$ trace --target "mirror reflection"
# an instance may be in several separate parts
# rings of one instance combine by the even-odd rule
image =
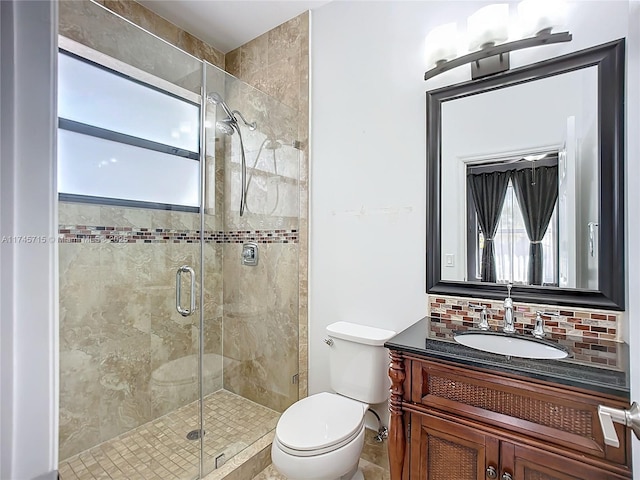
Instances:
[[[565,73],[442,102],[441,116],[441,280],[462,281],[546,286],[598,290],[598,238],[599,208],[598,79],[598,67],[592,66]]]

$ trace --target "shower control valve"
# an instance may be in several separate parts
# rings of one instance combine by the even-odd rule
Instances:
[[[258,264],[258,244],[254,242],[248,242],[243,245],[242,250],[241,257],[241,261],[242,265],[255,266]]]

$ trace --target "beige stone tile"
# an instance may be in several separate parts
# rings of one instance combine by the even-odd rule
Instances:
[[[388,471],[389,469],[388,446],[388,441],[386,440],[382,442],[376,442],[374,438],[377,432],[367,428],[365,438],[365,442],[361,456],[361,458]]]
[[[389,480],[390,476],[389,471],[382,468],[361,458],[359,466],[363,473],[365,480]],[[252,479],[253,480],[287,480],[287,477],[278,472],[276,468],[271,464]]]
[[[97,205],[83,204],[81,203],[65,202],[60,201],[58,209],[58,221],[60,225],[100,225],[100,219],[101,207]]]
[[[183,80],[193,72],[200,72],[201,63],[174,47],[99,6],[87,0],[64,0],[59,3],[59,30],[60,34],[120,61],[178,85],[183,85],[195,93],[199,92],[199,85],[189,85]],[[116,2],[111,5],[123,12],[139,13],[140,7],[134,2]]]
[[[268,92],[281,102],[297,111],[299,103],[300,67],[299,61],[297,56],[286,57],[269,64],[267,70]]]
[[[198,470],[199,442],[186,440],[186,433],[197,425],[199,408],[197,401],[171,413],[61,462],[59,470],[62,480],[98,478],[128,479],[137,478],[156,478],[181,480],[195,476]],[[227,456],[228,462],[216,474],[226,470],[227,474],[239,466],[243,476],[236,478],[250,478],[268,463],[269,457],[264,454],[272,438],[267,435],[274,427],[278,416],[276,412],[236,396],[228,392],[220,391],[205,398],[205,431],[210,433],[204,437],[205,465],[221,453]],[[248,461],[258,458],[258,463]]]
[[[241,67],[242,63],[242,47],[241,47],[229,52],[225,56],[225,70],[234,76],[240,78],[242,75],[242,71]]]
[[[266,68],[268,60],[269,34],[268,33],[257,37],[241,47],[242,75],[249,75]]]
[[[303,31],[304,29],[302,16],[298,16],[282,24],[268,32],[268,65],[270,66],[284,59],[291,57],[298,57],[300,53],[300,39],[304,36]]]

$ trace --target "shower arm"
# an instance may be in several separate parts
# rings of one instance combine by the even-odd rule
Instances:
[[[240,117],[243,122],[249,129],[249,130],[253,131],[257,128],[257,124],[254,120],[254,122],[248,122],[244,117],[240,111],[236,110],[231,111],[232,117],[235,121],[235,116],[236,114]]]

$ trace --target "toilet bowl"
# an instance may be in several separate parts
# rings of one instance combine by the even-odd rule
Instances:
[[[322,392],[311,396],[296,403],[284,412],[278,423],[272,449],[272,461],[278,470],[290,480],[317,480],[356,479],[358,460],[364,444],[365,422],[365,414],[368,408],[367,404],[333,393]]]
[[[273,466],[289,480],[364,480],[363,474],[357,467],[364,443],[365,415],[370,405],[387,401],[389,393],[390,382],[387,375],[388,361],[388,352],[382,345],[396,333],[391,331],[344,322],[337,322],[326,327],[329,338],[324,341],[331,349],[329,355],[331,386],[335,392],[322,392],[300,400],[288,408],[281,416],[278,422],[271,451]]]

